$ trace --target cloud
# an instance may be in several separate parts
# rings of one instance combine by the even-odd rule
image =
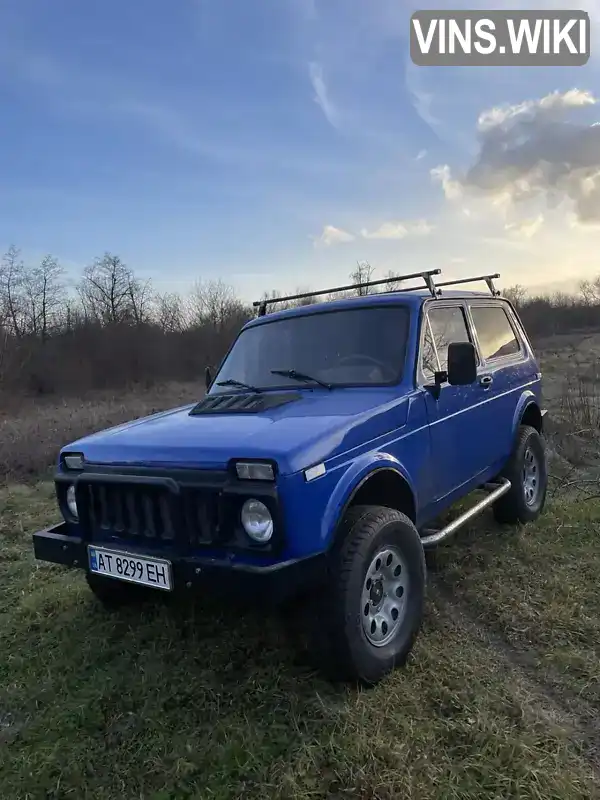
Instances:
[[[409,235],[425,235],[431,232],[434,228],[425,219],[413,221],[390,221],[382,223],[375,231],[370,232],[366,229],[361,229],[361,237],[368,239],[374,239],[395,240],[402,239]]]
[[[310,62],[309,67],[310,80],[314,91],[314,100],[321,109],[325,117],[332,127],[339,128],[339,114],[336,108],[330,99],[327,87],[324,79],[322,66],[316,62]]]
[[[315,246],[321,245],[328,246],[349,242],[355,239],[354,235],[346,231],[331,225],[325,225],[321,234],[319,237],[312,237]]]
[[[582,223],[576,213],[572,212],[567,215],[567,224],[569,228],[579,231],[586,231],[591,233],[600,231],[600,219],[593,221],[587,221]]]
[[[473,165],[461,176],[453,175],[448,164],[431,171],[431,177],[440,182],[447,199],[458,199],[467,194],[487,198],[502,212],[527,202],[545,202],[548,208],[555,209],[570,206],[579,224],[595,224],[600,222],[600,125],[579,123],[569,120],[570,113],[595,106],[597,100],[590,92],[576,89],[561,93],[556,91],[541,98],[512,105],[497,106],[479,114],[477,129],[479,150]]]
[[[536,217],[515,222],[507,223],[505,226],[505,230],[528,239],[533,237],[542,227],[544,223],[544,216],[540,213]]]
[[[565,110],[595,104],[596,100],[590,92],[572,89],[562,93],[554,92],[538,100],[528,100],[516,105],[506,105],[492,108],[481,113],[478,120],[478,130],[484,134],[495,129],[509,129],[513,126],[528,123],[538,124],[543,121],[552,119],[559,120]]]
[[[434,181],[439,182],[442,186],[443,192],[448,200],[455,200],[461,198],[463,194],[463,190],[460,182],[452,178],[450,166],[448,165],[442,165],[430,170],[430,175]]]
[[[424,219],[403,221],[385,221],[379,227],[372,231],[362,227],[359,234],[363,239],[378,240],[399,240],[409,236],[424,236],[434,231],[434,226]],[[316,246],[330,246],[353,241],[358,237],[354,233],[329,225],[325,225],[322,232],[319,236],[310,236]]]
[[[415,159],[417,161],[419,161],[426,157],[427,153],[427,150],[423,149],[421,150],[420,150]]]
[[[409,90],[413,107],[422,121],[432,129],[436,131],[440,125],[440,121],[434,114],[432,110],[434,98],[433,93],[423,91],[417,88],[413,85],[408,85]]]

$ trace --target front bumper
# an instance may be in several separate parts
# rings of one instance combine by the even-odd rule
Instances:
[[[183,556],[174,551],[132,547],[130,543],[124,548],[112,542],[97,544],[116,550],[169,560],[172,565],[175,595],[196,590],[214,593],[222,591],[229,595],[233,594],[253,598],[267,599],[274,603],[281,602],[295,595],[308,586],[321,581],[325,577],[326,559],[323,554],[269,565],[260,565],[221,560],[200,556]],[[89,569],[87,545],[83,538],[67,535],[67,526],[64,522],[33,534],[33,545],[35,557],[39,560],[85,570]]]

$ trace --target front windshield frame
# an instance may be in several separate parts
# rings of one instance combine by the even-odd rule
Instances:
[[[405,378],[410,331],[411,309],[407,302],[395,301],[388,303],[380,303],[374,302],[340,308],[326,308],[316,311],[307,309],[305,313],[298,313],[277,317],[249,325],[241,329],[221,361],[215,374],[207,394],[212,395],[237,393],[248,391],[242,387],[216,385],[223,377],[230,378],[235,376],[224,376],[223,372],[232,353],[242,337],[249,335],[253,330],[269,325],[276,325],[296,319],[304,319],[324,315],[351,314],[361,311],[377,309],[393,309],[404,313],[398,315],[400,336],[404,341],[397,371],[393,379],[389,380],[359,382],[355,381],[340,382],[334,381],[330,382],[331,388],[384,388],[398,385]],[[264,391],[315,388],[320,388],[316,382],[282,378],[281,382],[266,385],[252,384],[256,388]],[[281,365],[272,364],[274,370]],[[298,372],[306,372],[303,368]]]

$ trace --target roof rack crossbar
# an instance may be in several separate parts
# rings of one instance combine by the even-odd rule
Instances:
[[[265,316],[267,305],[278,303],[315,297],[320,295],[340,293],[341,292],[370,287],[387,285],[412,279],[420,278],[424,281],[426,286],[434,298],[438,293],[432,276],[442,273],[440,268],[405,275],[361,283],[352,284],[321,290],[308,292],[282,297],[264,299],[253,302],[253,307],[258,309],[258,316]],[[412,289],[392,289],[391,292],[400,291],[410,291],[417,287],[412,287]]]
[[[447,287],[452,286],[480,281],[485,281],[490,291],[493,296],[498,296],[502,293],[498,290],[497,290],[493,281],[500,278],[500,274],[496,273],[494,274],[484,275],[473,277],[442,282],[437,284],[437,288]]]

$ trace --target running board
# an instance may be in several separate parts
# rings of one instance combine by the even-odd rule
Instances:
[[[479,515],[487,508],[511,489],[511,484],[509,480],[504,478],[498,483],[491,483],[485,484],[483,488],[490,492],[487,496],[465,512],[459,516],[446,526],[440,530],[425,529],[421,540],[424,548],[427,549],[436,546],[450,537],[460,528],[468,522]]]

